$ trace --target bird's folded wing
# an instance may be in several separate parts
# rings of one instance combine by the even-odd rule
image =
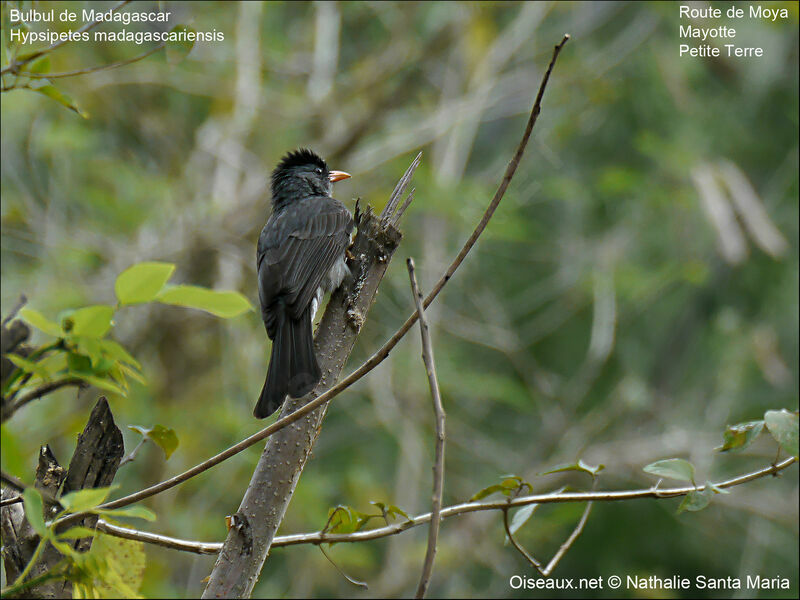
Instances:
[[[301,201],[292,207],[288,207],[269,224],[260,240],[258,252],[259,289],[263,308],[268,308],[278,296],[282,296],[292,318],[297,319],[309,305],[323,279],[348,246],[353,223],[351,215],[341,203],[329,198],[314,198]]]

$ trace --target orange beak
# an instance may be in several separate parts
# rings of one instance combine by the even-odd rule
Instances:
[[[346,179],[352,176],[348,173],[340,171],[330,171],[329,178],[330,182],[335,182]]]

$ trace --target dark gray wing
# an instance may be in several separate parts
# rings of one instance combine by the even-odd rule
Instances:
[[[286,307],[291,318],[298,319],[309,305],[323,279],[348,246],[353,225],[353,220],[348,210],[336,199],[324,197],[315,197],[301,200],[272,215],[265,226],[259,239],[257,259],[262,316],[267,326],[268,333],[272,338],[271,325],[275,303],[280,301]]]

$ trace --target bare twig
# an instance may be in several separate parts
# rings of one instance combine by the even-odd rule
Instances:
[[[18,399],[11,405],[7,409],[3,410],[1,419],[4,423],[18,410],[28,403],[44,396],[54,391],[63,387],[74,385],[80,386],[85,384],[84,380],[77,378],[68,378],[66,379],[45,384],[32,390]]]
[[[382,362],[416,322],[417,316],[416,310],[389,340],[364,363],[353,372],[313,400],[267,427],[192,468],[174,477],[119,499],[106,503],[100,507],[106,509],[123,507],[165,491],[211,468],[255,444],[269,437],[278,431],[295,422],[324,404],[359,380]],[[422,305],[426,308],[430,305],[464,260],[485,228],[503,197],[519,163],[541,109],[541,100],[552,70],[561,49],[569,38],[567,34],[555,48],[553,56],[540,86],[526,129],[514,155],[508,165],[502,181],[479,223],[449,267],[425,299]],[[76,518],[71,516],[66,519]]]
[[[18,302],[12,309],[7,316],[3,318],[2,322],[2,326],[4,326],[16,316],[20,309],[24,307],[27,302],[27,298],[23,293],[20,297]]]
[[[206,543],[195,541],[184,540],[163,535],[136,530],[112,524],[102,519],[99,519],[96,526],[97,530],[112,536],[153,544],[167,548],[201,554],[214,554],[218,553],[223,543]]]
[[[83,68],[70,71],[51,73],[42,73],[22,72],[19,74],[35,79],[51,79],[71,77],[111,69],[128,65],[139,61],[146,58],[165,47],[166,42],[162,42],[148,51],[139,54],[133,57],[112,63]]]
[[[546,577],[550,575],[566,552],[572,545],[582,532],[587,521],[594,502],[588,501],[581,518],[572,533],[559,548],[541,574]]]
[[[548,577],[578,537],[583,530],[590,514],[593,502],[588,501],[580,520],[570,535],[560,547],[545,567],[526,550],[514,537],[511,531],[508,519],[508,508],[503,511],[503,521],[506,534],[509,540],[516,550],[544,577]]]
[[[73,36],[62,39],[39,51],[27,56],[21,61],[14,60],[11,64],[0,72],[0,75],[5,75],[9,73],[17,73],[21,67],[44,55],[53,51],[70,41],[76,39],[80,39],[80,34],[92,29],[104,21],[102,18],[89,22],[75,32]],[[107,11],[103,11],[104,13],[109,12],[114,12],[130,2],[132,0],[123,0]]]
[[[141,447],[146,443],[148,439],[147,437],[143,437],[132,451],[120,461],[119,468],[135,460],[137,454]]]
[[[323,546],[319,544],[319,548],[324,556],[345,579],[352,584],[365,589],[368,589],[368,585],[364,582],[355,579],[346,574],[331,558],[325,550]]]
[[[404,174],[398,182],[381,214],[382,222],[384,225],[390,222],[400,201],[405,190],[409,184],[414,173],[421,161],[422,152],[420,151]]]
[[[21,494],[7,499],[0,500],[0,507],[3,507],[18,503],[23,502],[23,498]]]
[[[15,476],[5,472],[0,471],[0,480],[7,485],[12,488],[19,492],[23,492],[28,486],[21,480]]]
[[[436,441],[435,450],[435,460],[433,468],[433,488],[431,518],[425,561],[416,593],[416,598],[424,598],[431,579],[435,557],[440,523],[444,480],[445,422],[445,413],[442,402],[436,374],[433,350],[429,329],[422,304],[423,297],[417,283],[413,258],[409,257],[407,263],[411,286],[419,320],[422,343],[422,358],[425,366],[430,388],[435,418]]]
[[[473,512],[497,510],[503,511],[532,504],[625,501],[648,498],[660,499],[684,496],[696,490],[703,491],[706,486],[690,487],[659,489],[652,488],[624,491],[562,492],[521,496],[510,501],[502,500],[483,502],[467,502],[443,508],[440,514],[443,519]],[[272,548],[306,544],[339,543],[357,543],[392,536],[429,522],[432,517],[430,512],[412,517],[405,521],[383,527],[346,534],[333,534],[321,531],[311,533],[276,536],[272,544]],[[209,543],[180,539],[118,526],[99,520],[96,528],[107,534],[179,550],[202,554],[216,554],[221,548],[223,543]],[[793,456],[780,462],[750,473],[733,478],[715,485],[715,487],[724,489],[734,487],[767,476],[776,475],[796,462]],[[582,529],[589,514],[585,511],[581,521],[563,546],[569,547]]]
[[[396,212],[392,222],[395,225],[397,225],[414,198],[415,188],[412,188],[403,204]]]
[[[541,573],[543,570],[541,564],[538,560],[528,553],[526,549],[520,544],[517,541],[512,534],[509,523],[508,516],[509,509],[507,508],[502,511],[504,528],[509,541],[513,546],[535,569]]]

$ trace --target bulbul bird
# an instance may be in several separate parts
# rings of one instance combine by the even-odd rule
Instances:
[[[262,316],[268,336],[272,341],[271,356],[265,383],[253,415],[260,419],[269,416],[281,407],[287,395],[297,399],[309,393],[321,379],[321,372],[313,348],[312,321],[325,293],[335,290],[349,274],[345,256],[354,222],[351,214],[343,204],[331,196],[333,183],[351,177],[348,173],[329,170],[325,161],[311,150],[299,149],[283,157],[272,174],[271,186],[273,210],[260,235],[257,248],[258,289]]]

